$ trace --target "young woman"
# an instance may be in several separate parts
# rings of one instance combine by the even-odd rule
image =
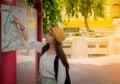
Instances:
[[[46,36],[46,44],[44,44],[35,40],[31,38],[29,38],[29,36],[27,32],[26,33],[25,28],[20,19],[14,15],[13,14],[13,18],[16,23],[20,26],[20,30],[21,30],[23,36],[27,43],[27,48],[29,49],[33,49],[40,53],[41,55],[40,60],[40,64],[38,65],[40,65],[39,69],[40,75],[38,79],[38,83],[41,84],[65,84],[66,76],[66,71],[70,70],[69,69],[69,65],[65,54],[63,50],[61,45],[64,40],[66,37],[66,35],[63,30],[59,27],[55,27],[51,28],[50,24],[49,27],[49,31],[47,35]],[[54,67],[55,63],[54,64],[56,56],[60,57],[59,58],[58,63],[58,68],[57,75],[56,75]]]

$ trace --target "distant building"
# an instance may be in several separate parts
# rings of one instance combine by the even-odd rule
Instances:
[[[119,19],[120,17],[120,0],[108,0],[110,1],[110,5],[107,5],[106,8],[106,12],[105,10],[106,17],[105,19],[101,18],[98,18],[97,21],[93,19],[95,18],[91,17],[88,19],[88,24],[90,27],[92,29],[96,31],[102,31],[100,32],[105,31],[105,32],[108,31],[108,32],[111,31],[109,32],[113,31],[113,33],[116,29],[115,28],[115,24],[113,24],[113,20],[117,18]],[[65,17],[64,21],[65,20],[64,30],[69,33],[73,32],[71,33],[82,31],[80,30],[85,30],[84,19],[81,15],[80,13],[78,17],[78,18],[73,17],[69,19],[71,20],[69,21],[68,22],[68,18],[67,16],[63,16],[64,19]]]

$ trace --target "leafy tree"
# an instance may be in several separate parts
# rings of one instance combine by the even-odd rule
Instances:
[[[95,20],[97,20],[97,17],[101,17],[104,18],[105,13],[104,15],[105,11],[105,7],[108,1],[106,0],[65,0],[65,6],[67,14],[70,19],[71,16],[75,16],[78,17],[78,14],[81,13],[81,14],[84,18],[85,24],[87,30],[90,31],[90,29],[88,25],[88,21],[87,21],[90,16],[94,16]]]
[[[33,6],[34,2],[33,1],[35,0],[19,0],[26,4],[29,4],[27,5]]]
[[[43,11],[45,12],[46,16],[47,17],[43,19],[43,25],[44,29],[43,30],[45,34],[47,29],[47,24],[49,23],[53,26],[57,25],[58,22],[62,22],[61,13],[62,9],[63,11],[63,6],[66,10],[66,14],[67,14],[69,18],[73,16],[79,17],[78,16],[78,14],[81,13],[81,14],[84,18],[85,24],[86,29],[89,31],[90,31],[90,29],[88,25],[88,21],[87,21],[90,16],[92,16],[96,19],[94,20],[97,20],[97,17],[101,17],[104,18],[105,16],[104,17],[105,13],[104,15],[105,11],[105,7],[108,1],[109,0],[20,0],[22,1],[29,4],[29,5],[33,6],[33,1],[42,1],[43,5]]]
[[[42,6],[44,13],[45,11],[46,16],[47,17],[43,19],[43,29],[44,27],[43,31],[45,35],[47,31],[47,24],[52,24],[50,25],[55,26],[59,23],[57,22],[62,22],[62,20],[61,15],[62,17],[61,12],[63,9],[63,1],[65,0],[42,0],[42,2]],[[21,0],[22,1],[25,3],[27,3],[32,6],[34,5],[34,2],[33,1],[35,0]],[[41,0],[36,0],[34,1],[41,1]]]
[[[43,27],[46,28],[48,27],[46,27],[48,23],[52,25],[53,26],[55,26],[59,23],[57,22],[62,22],[62,18],[61,15],[62,17],[61,12],[63,9],[63,0],[43,0],[42,4],[43,2],[43,9],[45,12],[46,16],[47,17],[43,19]],[[44,33],[46,33],[46,30],[48,29],[44,29]]]

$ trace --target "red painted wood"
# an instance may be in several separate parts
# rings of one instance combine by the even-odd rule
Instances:
[[[1,10],[0,12],[0,84],[1,84]],[[1,4],[0,6],[1,8]]]
[[[1,41],[2,43],[1,38],[2,40],[1,29],[2,29],[1,26],[2,21],[1,20],[1,11],[0,14],[0,66],[1,64],[0,69],[0,84],[16,84],[16,51],[4,52],[1,51]],[[4,4],[10,4],[6,2],[8,0],[0,0],[0,5],[1,3]],[[12,3],[13,6],[17,5],[16,4],[16,0],[13,0]]]
[[[2,64],[1,75],[2,76],[1,79],[1,84],[16,84],[16,51],[11,51],[9,52],[2,52],[2,58],[1,56],[2,61],[1,59]]]
[[[4,4],[14,6],[16,6],[16,0],[0,0],[0,4]]]
[[[37,28],[38,26],[37,31],[37,40],[41,42],[42,42],[43,30],[42,21],[43,23],[42,16],[37,16]],[[35,3],[34,6],[35,10],[36,8],[38,13],[41,12],[42,12],[42,2],[38,2],[40,3]],[[38,72],[39,68],[39,59],[40,61],[39,56],[41,55],[37,54],[36,61],[36,71],[37,75],[35,76],[38,76],[39,70]]]
[[[43,31],[42,26],[43,28],[42,24],[42,20],[43,22],[42,17],[43,16],[38,16],[37,19],[37,27],[38,25],[37,32],[37,40],[41,42],[42,40]],[[40,3],[35,3],[35,7],[37,10],[37,12],[41,12],[42,10],[42,2],[38,2]]]

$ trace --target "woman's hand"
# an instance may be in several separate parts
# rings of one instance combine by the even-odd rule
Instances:
[[[13,13],[12,15],[14,20],[18,25],[19,23],[20,29],[22,32],[22,34],[25,40],[27,41],[29,38],[29,36],[25,29],[24,25],[23,25],[21,20],[19,19],[21,18],[16,17]]]
[[[19,19],[21,18],[19,18],[13,14],[12,13],[13,18],[16,23],[20,25],[20,27],[24,27],[24,25],[23,25],[21,20]]]

